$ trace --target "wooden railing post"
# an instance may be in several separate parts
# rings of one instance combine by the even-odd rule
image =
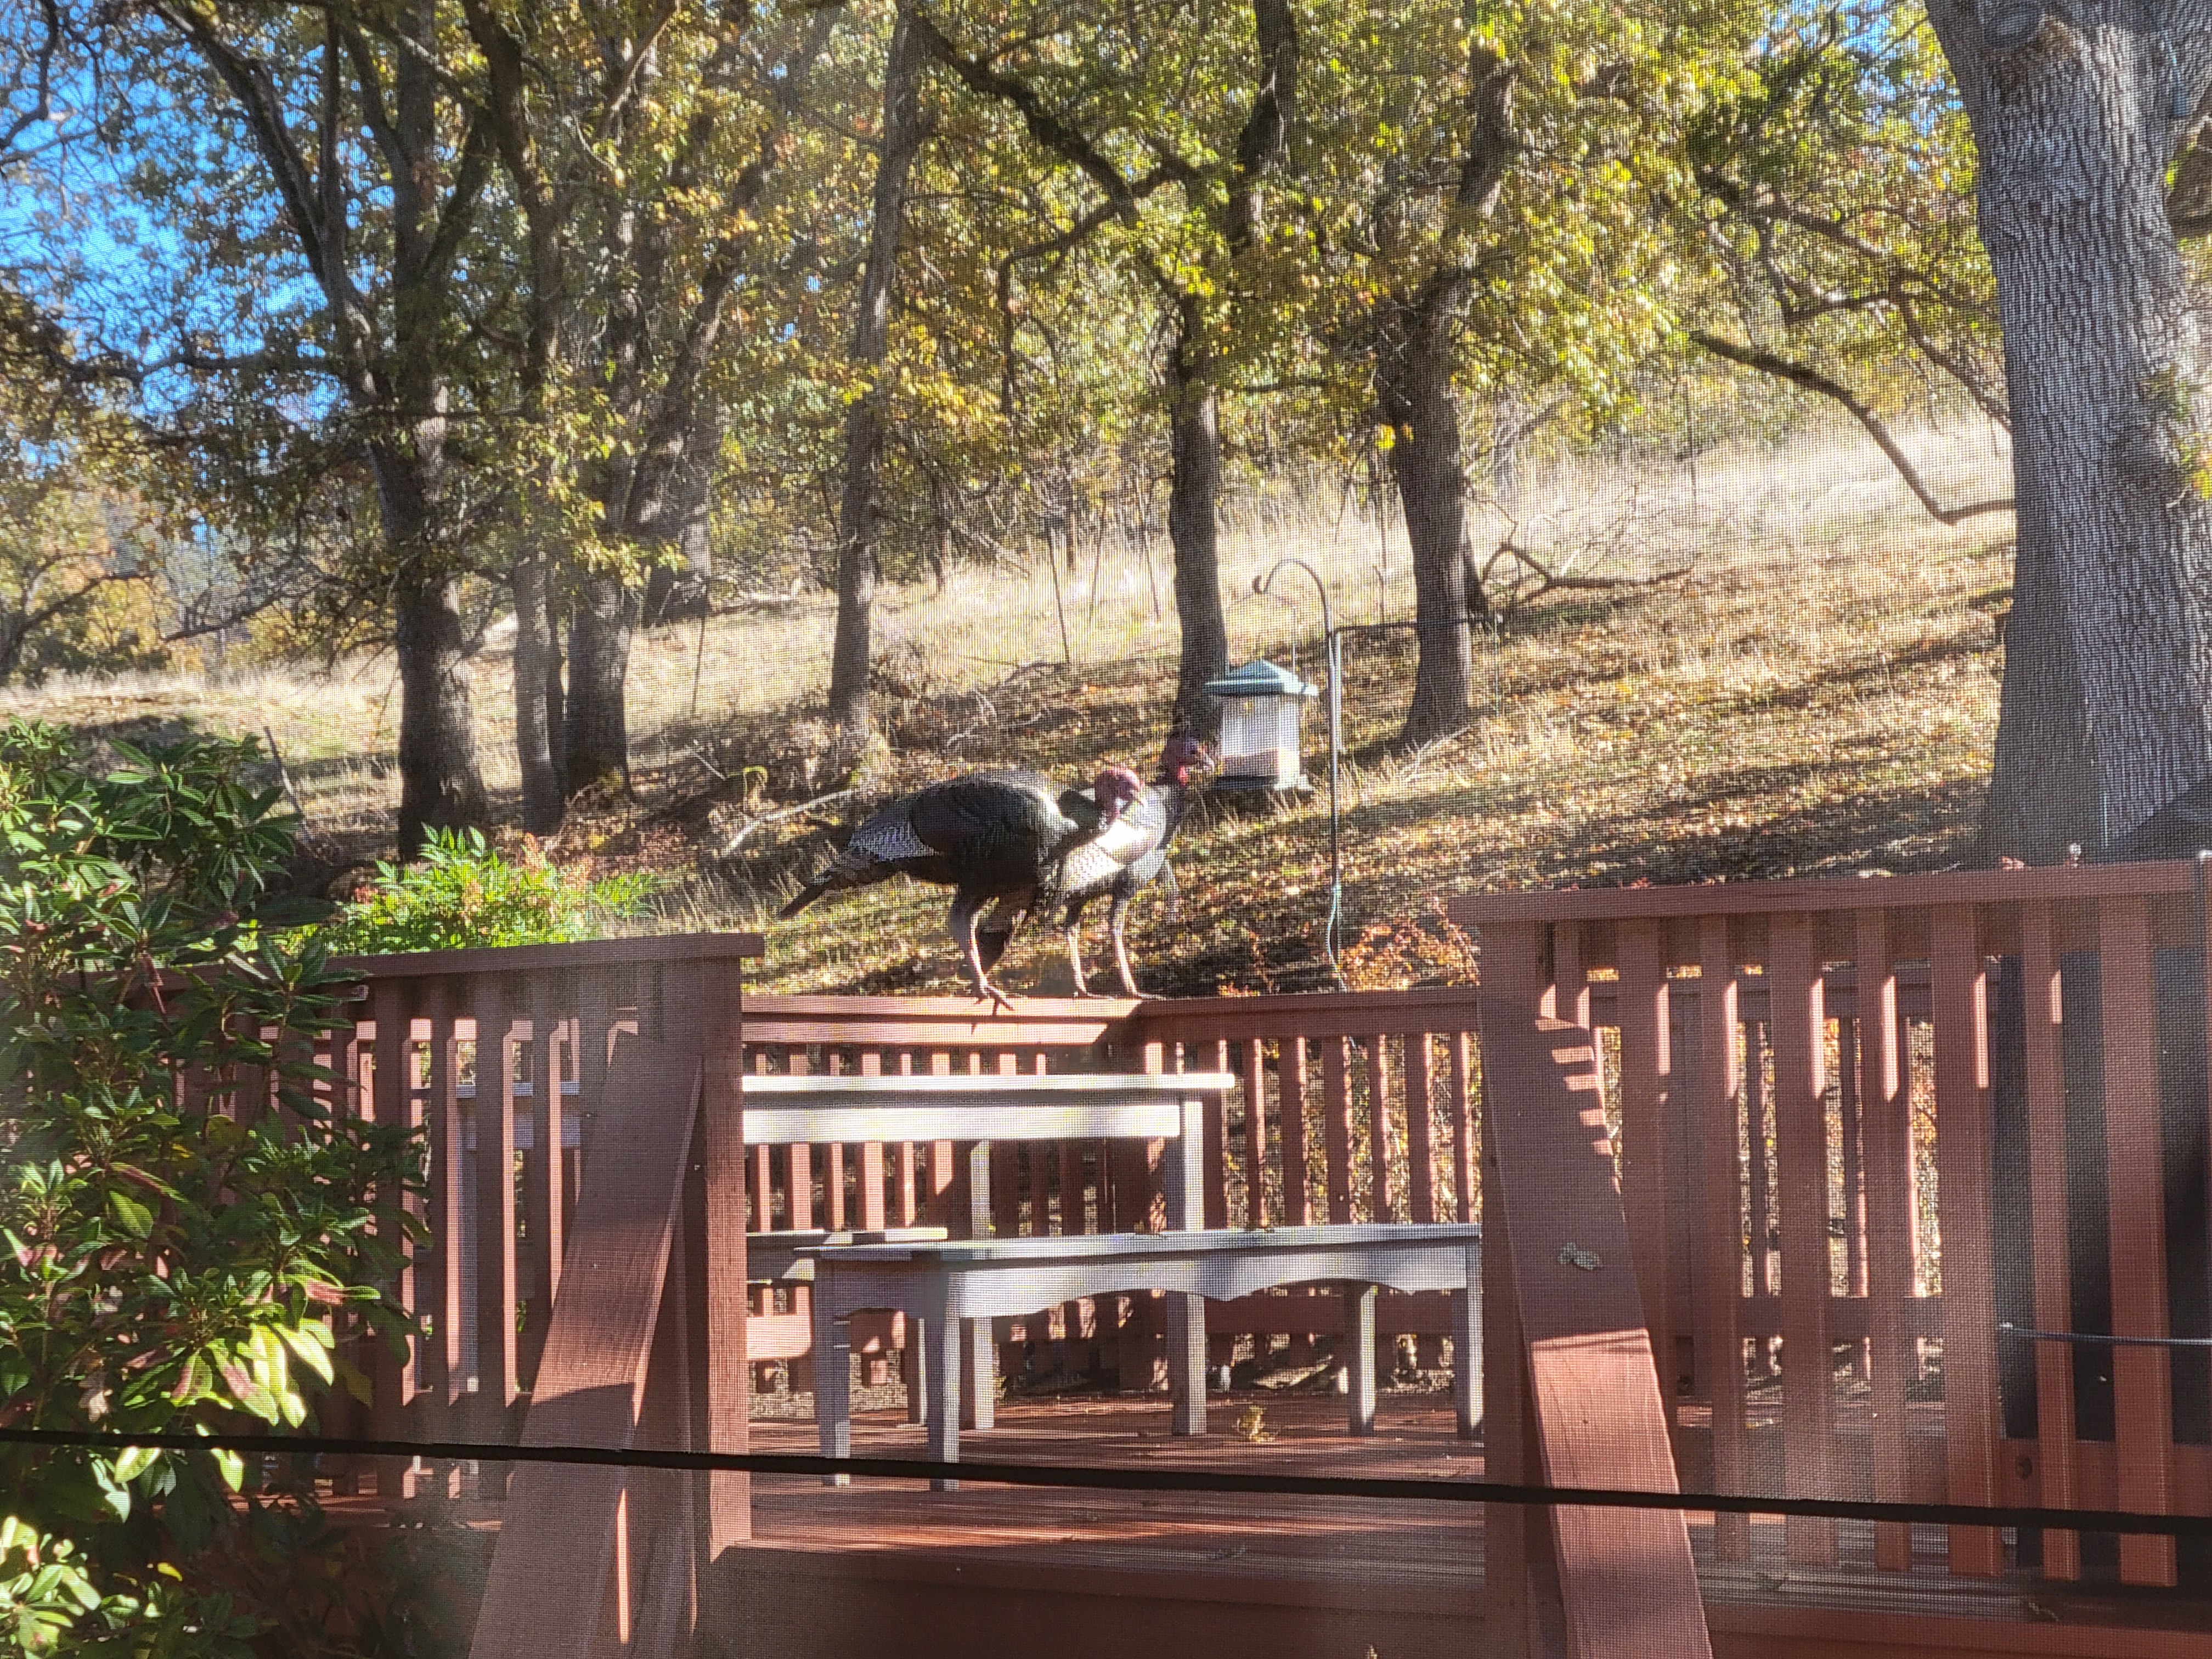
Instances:
[[[1524,1333],[1521,1323],[1510,1241],[1503,1208],[1495,1201],[1498,1182],[1491,1137],[1486,1133],[1483,1164],[1483,1320],[1484,1468],[1486,1479],[1508,1484],[1533,1484],[1543,1476],[1528,1396]],[[1488,1503],[1485,1507],[1486,1608],[1492,1650],[1504,1659],[1530,1659],[1541,1651],[1536,1582],[1549,1571],[1548,1530],[1542,1510],[1524,1506]],[[1528,924],[1485,927],[1481,938],[1484,1012],[1520,1005],[1533,1015],[1540,992],[1540,929]],[[1482,1095],[1486,1116],[1497,1110],[1498,1079],[1486,1057]]]
[[[704,976],[702,1018],[704,1072],[700,1124],[693,1152],[702,1176],[701,1250],[695,1269],[704,1282],[702,1337],[706,1449],[741,1454],[750,1450],[750,1367],[748,1364],[747,1173],[741,1128],[740,1093],[743,1067],[742,996],[737,965],[712,963]],[[725,1549],[751,1536],[750,1476],[739,1471],[714,1471],[706,1476],[702,1504],[703,1568],[710,1568]]]

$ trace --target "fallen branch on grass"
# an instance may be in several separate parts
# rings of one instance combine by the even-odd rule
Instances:
[[[1535,574],[1538,585],[1525,591],[1516,589],[1510,597],[1509,605],[1515,606],[1553,591],[1601,591],[1655,587],[1682,579],[1694,568],[1691,565],[1645,575],[1595,576],[1577,574],[1555,570],[1509,538],[1501,539],[1496,550],[1484,564],[1481,574],[1485,589],[1490,586],[1490,577],[1500,561],[1510,556]]]
[[[804,802],[763,814],[750,820],[738,830],[721,849],[720,858],[731,858],[757,830],[821,807],[837,804],[857,796],[862,793],[860,789],[850,787],[825,794]]]

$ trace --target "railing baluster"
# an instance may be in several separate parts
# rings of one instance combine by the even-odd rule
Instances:
[[[1835,1497],[1837,1449],[1828,1310],[1832,1275],[1826,1123],[1823,988],[1809,916],[1800,913],[1772,918],[1769,967],[1775,1073],[1775,1109],[1783,1245],[1783,1423],[1785,1480],[1792,1495]],[[1831,1518],[1792,1516],[1784,1522],[1787,1557],[1795,1565],[1832,1568],[1838,1559],[1838,1528]]]
[[[503,978],[478,984],[474,1117],[476,1133],[476,1235],[477,1434],[486,1439],[507,1440],[508,1409],[516,1396],[518,1364],[515,1161],[517,1084],[516,1033],[528,1001],[526,981]],[[480,1474],[479,1497],[503,1496],[505,1469],[488,1463]]]
[[[1707,1390],[1711,1402],[1714,1487],[1721,1492],[1745,1492],[1750,1474],[1744,1352],[1741,1318],[1745,1274],[1744,1198],[1738,1153],[1742,1074],[1739,1059],[1738,994],[1725,918],[1704,919],[1699,933],[1700,1103],[1704,1115],[1702,1192],[1705,1211]],[[1715,1559],[1726,1562],[1746,1562],[1750,1553],[1748,1516],[1718,1513],[1714,1517]]]
[[[1417,1224],[1437,1221],[1433,1135],[1432,1068],[1432,1034],[1423,1030],[1404,1036],[1404,1085],[1407,1149],[1409,1218]]]
[[[1323,1038],[1321,1043],[1323,1070],[1324,1128],[1328,1218],[1331,1224],[1348,1223],[1353,1219],[1352,1109],[1349,1088],[1347,1038],[1338,1036]]]
[[[526,1382],[535,1378],[561,1274],[566,1225],[564,1153],[566,1103],[562,1091],[561,1022],[557,1000],[562,979],[550,970],[540,970],[526,978],[529,994],[532,1148],[525,1156],[524,1221],[531,1266],[527,1314],[518,1351],[519,1376]]]
[[[411,983],[383,979],[373,984],[371,1006],[374,1019],[371,1073],[371,1098],[374,1120],[388,1128],[410,1125],[409,1079]],[[388,1342],[371,1337],[365,1344],[371,1384],[371,1425],[375,1438],[397,1441],[406,1437],[405,1411],[412,1392],[411,1340],[398,1353]],[[380,1194],[380,1231],[398,1243],[403,1263],[394,1292],[400,1307],[412,1312],[417,1306],[414,1263],[416,1253],[398,1220],[402,1205],[398,1194]],[[375,1464],[378,1495],[388,1501],[405,1496],[407,1459],[379,1459]]]
[[[2061,988],[2050,905],[2038,902],[2022,908],[2021,951],[2025,1008],[2024,1038],[2029,1147],[2034,1325],[2041,1329],[2073,1330]],[[2081,1501],[2076,1453],[2073,1351],[2066,1343],[2039,1342],[2034,1352],[2040,1503],[2049,1507],[2074,1507]],[[2042,1534],[2042,1575],[2055,1580],[2077,1580],[2081,1572],[2079,1534],[2051,1528]]]
[[[1244,1225],[1255,1228],[1267,1226],[1269,1212],[1266,1194],[1267,1173],[1268,1169],[1265,1050],[1262,1040],[1255,1036],[1240,1044],[1239,1055],[1245,1109]]]
[[[858,1225],[862,1229],[878,1230],[886,1226],[886,1176],[884,1144],[877,1140],[862,1144],[858,1150]],[[863,1078],[882,1075],[881,1052],[871,1048],[860,1054],[859,1070]]]
[[[1895,969],[1891,958],[1889,912],[1877,908],[1862,912],[1856,921],[1856,955],[1869,1249],[1869,1372],[1875,1497],[1882,1501],[1905,1501],[1911,1490],[1908,1432],[1908,1390],[1916,1361],[1915,1340],[1908,1317],[1917,1284],[1914,1245],[1917,1203],[1910,1093]],[[1883,1571],[1906,1571],[1911,1567],[1911,1528],[1905,1523],[1882,1522],[1875,1528],[1875,1565]]]
[[[2170,1334],[2155,978],[2148,908],[2139,897],[2105,899],[2099,909],[2112,1333],[2162,1340]],[[2141,1512],[2170,1513],[2173,1507],[2172,1354],[2159,1347],[2121,1346],[2112,1352],[2119,1507]],[[2119,1540],[2121,1579],[2130,1584],[2171,1586],[2176,1583],[2177,1549],[2172,1535],[2128,1534]],[[1946,1192],[1944,1234],[1947,1308],[1952,1304],[1950,1206]],[[1947,1427],[1951,1352],[1946,1322]]]
[[[1001,1138],[990,1144],[990,1216],[994,1235],[1003,1239],[1020,1236],[1020,1165],[1022,1149],[1020,1142]],[[1019,1377],[1025,1370],[1024,1344],[1014,1338],[1015,1325],[1022,1325],[1024,1339],[1032,1340],[1036,1321],[1001,1316],[992,1320],[993,1340],[997,1345],[999,1376],[1003,1378]],[[1016,1075],[1021,1069],[1019,1055],[1011,1048],[997,1052],[993,1067],[1000,1076]]]
[[[1867,1224],[1865,1203],[1865,1111],[1861,1089],[1860,1025],[1857,1018],[1837,1019],[1837,1031],[1841,1176],[1844,1253],[1844,1294],[1863,1299],[1868,1293]],[[1863,1380],[1867,1375],[1867,1355],[1863,1340],[1854,1344],[1854,1370]]]
[[[1309,1080],[1306,1040],[1293,1030],[1278,1039],[1278,1119],[1283,1188],[1283,1219],[1285,1225],[1310,1225],[1315,1219],[1309,1168],[1306,1104]]]
[[[915,1143],[905,1142],[896,1147],[896,1191],[895,1210],[899,1227],[909,1227],[916,1224],[923,1184],[916,1179],[918,1150]],[[911,1048],[902,1048],[898,1054],[898,1075],[913,1075],[915,1056]]]
[[[1984,970],[1973,911],[1965,905],[1938,908],[1932,921],[1932,982],[1943,1320],[1944,1426],[1948,1496],[1954,1504],[1985,1504],[1996,1501],[1996,1462],[2000,1429],[1994,1347],[1996,1324],[1990,1183],[1993,1138],[1990,1119]],[[1949,1531],[1949,1567],[1956,1574],[1995,1576],[2004,1567],[2002,1536],[1993,1527],[1952,1527]],[[2107,960],[2107,1008],[2113,988]]]
[[[1454,1217],[1458,1222],[1474,1221],[1479,1209],[1479,1124],[1476,1117],[1470,1033],[1462,1030],[1453,1033],[1449,1043],[1451,1073],[1452,1152],[1454,1176]]]
[[[1416,1224],[1437,1221],[1434,1134],[1432,1034],[1425,1030],[1407,1033],[1403,1038],[1403,1069],[1408,1175],[1407,1201],[1409,1218]],[[1440,1369],[1443,1364],[1442,1334],[1422,1334],[1415,1341],[1416,1364],[1423,1371]]]
[[[1766,1081],[1770,1057],[1768,1022],[1758,1021],[1745,1024],[1745,1137],[1752,1291],[1754,1297],[1771,1304],[1778,1293],[1774,1247],[1777,1228],[1770,1164],[1773,1138]],[[1773,1375],[1773,1346],[1764,1334],[1754,1340],[1753,1370],[1761,1377]],[[1762,987],[1771,993],[1771,981],[1762,977]]]
[[[1228,1224],[1228,1152],[1227,1097],[1216,1096],[1207,1101],[1202,1113],[1206,1141],[1203,1173],[1203,1218],[1206,1228],[1223,1228]],[[1218,1040],[1203,1045],[1183,1044],[1181,1069],[1224,1072],[1229,1069],[1225,1043]]]
[[[813,1148],[796,1144],[787,1150],[787,1201],[785,1227],[801,1231],[815,1226]],[[804,1045],[791,1045],[787,1054],[787,1075],[811,1075],[811,1059]],[[794,1312],[806,1312],[809,1299],[805,1290],[794,1291]]]
[[[1650,1334],[1659,1390],[1680,1468],[1680,1436],[1675,1401],[1678,1361],[1670,1295],[1667,1218],[1668,1173],[1666,1119],[1671,1111],[1671,1019],[1668,983],[1662,963],[1656,924],[1636,921],[1621,928],[1619,950],[1620,1062],[1618,1091],[1621,1126],[1620,1190]]]
[[[428,1073],[425,1115],[432,1152],[429,1211],[436,1282],[432,1304],[432,1328],[423,1370],[431,1416],[429,1438],[452,1438],[450,1413],[465,1390],[462,1340],[464,1277],[462,1199],[465,1171],[462,1123],[458,1095],[458,1045],[454,1032],[453,981],[442,976],[430,981],[428,1002]]]
[[[1377,1033],[1364,1039],[1369,1102],[1370,1218],[1378,1223],[1396,1219],[1398,1195],[1391,1158],[1390,1109],[1392,1070],[1387,1037]]]

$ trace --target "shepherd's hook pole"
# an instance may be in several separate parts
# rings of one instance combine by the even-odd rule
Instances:
[[[1340,834],[1339,804],[1341,657],[1340,639],[1334,624],[1328,590],[1320,574],[1309,562],[1291,556],[1279,560],[1263,577],[1255,578],[1255,594],[1267,596],[1276,576],[1286,567],[1294,567],[1310,576],[1318,592],[1322,612],[1328,668],[1328,706],[1329,777],[1330,903],[1324,929],[1323,945],[1325,959],[1340,986],[1344,982],[1336,949],[1341,908]]]

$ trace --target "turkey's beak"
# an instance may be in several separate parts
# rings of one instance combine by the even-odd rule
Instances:
[[[1196,769],[1204,775],[1211,775],[1218,771],[1220,765],[1219,757],[1211,744],[1200,744]]]

